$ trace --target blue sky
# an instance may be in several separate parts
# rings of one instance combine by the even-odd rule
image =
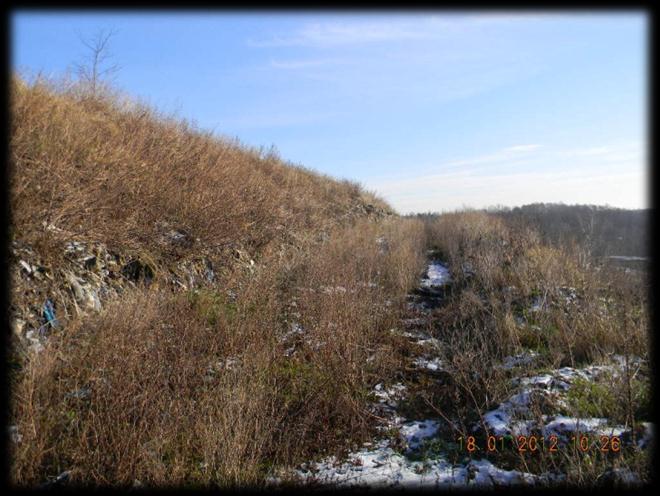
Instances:
[[[60,76],[85,54],[79,36],[91,36],[99,29],[116,29],[110,49],[121,68],[114,78],[117,87],[163,110],[195,121],[197,125],[254,146],[276,147],[283,159],[338,177],[356,180],[387,199],[400,213],[453,210],[464,206],[517,205],[534,202],[596,203],[635,209],[650,206],[647,194],[647,15],[637,12],[604,13],[433,11],[425,13],[293,12],[115,12],[15,11],[12,17],[12,66],[20,72]]]

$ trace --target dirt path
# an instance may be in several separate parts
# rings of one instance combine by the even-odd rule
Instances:
[[[372,406],[372,411],[386,421],[378,429],[387,435],[365,444],[361,450],[349,454],[346,460],[339,461],[334,458],[304,464],[296,470],[296,476],[303,482],[343,486],[400,487],[418,486],[422,487],[509,484],[538,479],[534,475],[500,469],[487,460],[468,460],[464,463],[454,464],[436,453],[431,457],[432,445],[437,444],[440,432],[446,430],[447,421],[437,416],[419,419],[410,417],[400,406],[410,395],[409,387],[402,383],[387,385],[377,384],[372,392],[376,400]],[[444,365],[439,357],[441,343],[424,330],[428,327],[431,311],[441,305],[451,278],[447,267],[438,259],[430,259],[425,276],[421,280],[418,288],[409,295],[409,315],[402,323],[402,329],[395,330],[410,341],[415,351],[411,356],[407,369],[419,375],[427,376],[432,380],[440,380],[444,370]]]
[[[402,487],[469,487],[552,484],[565,480],[565,475],[560,472],[531,473],[505,469],[504,457],[482,452],[469,453],[458,439],[461,435],[457,419],[444,418],[431,408],[419,408],[420,399],[451,381],[452,371],[441,357],[448,356],[445,344],[433,335],[432,311],[442,305],[451,284],[451,275],[445,264],[430,254],[425,276],[408,298],[408,314],[399,328],[391,330],[409,341],[412,351],[404,370],[400,371],[401,382],[375,385],[373,392],[372,413],[385,420],[377,428],[382,434],[342,460],[333,457],[300,465],[292,476],[301,482],[334,486]],[[550,399],[557,405],[564,405],[567,391],[578,381],[594,381],[604,374],[621,373],[621,362],[615,356],[609,365],[595,365],[581,369],[566,367],[527,377],[537,356],[529,350],[506,358],[500,366],[510,373],[514,395],[482,415],[481,421],[469,427],[475,435],[485,427],[488,435],[509,439],[538,432],[547,437],[553,436],[568,445],[571,435],[615,436],[644,447],[650,444],[652,425],[638,426],[637,436],[630,436],[631,430],[623,426],[613,426],[605,419],[568,417],[560,414],[544,415],[540,424],[533,408],[539,398]],[[634,474],[621,470],[617,476],[634,479]],[[515,453],[512,445],[508,455]],[[415,401],[418,407],[410,408]]]

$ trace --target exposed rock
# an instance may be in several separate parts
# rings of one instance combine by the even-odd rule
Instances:
[[[18,336],[22,336],[24,328],[25,328],[26,321],[22,319],[18,318],[14,318],[11,324],[13,333]]]
[[[86,399],[90,398],[91,394],[91,389],[88,387],[84,387],[82,388],[81,388],[66,394],[65,397],[69,398],[82,399]]]
[[[154,275],[153,269],[149,265],[145,264],[138,260],[136,259],[130,261],[122,267],[121,272],[124,277],[131,281],[136,282],[143,281],[148,284],[152,282]]]
[[[12,425],[8,427],[8,431],[10,439],[13,443],[20,443],[22,440],[22,435],[19,433],[18,428],[16,425]]]

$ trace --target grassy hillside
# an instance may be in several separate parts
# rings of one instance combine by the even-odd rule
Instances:
[[[591,216],[592,209],[535,216],[525,212],[468,211],[405,218],[356,184],[336,180],[284,162],[274,154],[251,149],[111,93],[93,97],[74,85],[14,79],[11,86],[10,198],[11,345],[8,360],[10,383],[10,480],[18,486],[36,486],[62,478],[70,485],[240,487],[322,481],[321,475],[398,485],[402,481],[463,487],[511,481],[523,473],[531,484],[557,483],[587,487],[645,482],[650,478],[648,447],[652,438],[648,274],[597,262],[578,232],[603,241],[606,254],[628,233],[645,240],[642,222],[630,227],[624,216]],[[557,427],[562,449],[524,453],[515,444],[522,426],[534,437]],[[597,449],[603,432],[617,433],[617,453]],[[470,451],[461,441],[471,439],[483,447],[496,438],[500,449]],[[572,434],[592,443],[584,449],[569,440]]]
[[[273,465],[282,465],[365,437],[372,430],[365,409],[367,387],[391,368],[392,352],[379,334],[395,322],[423,262],[423,229],[420,222],[399,219],[385,203],[352,183],[336,181],[208,133],[115,96],[90,98],[73,88],[14,80],[11,87],[11,253],[13,346],[10,359],[13,398],[10,419],[20,441],[12,445],[12,480],[34,486],[67,470],[74,482],[103,484],[261,484]],[[58,325],[44,316],[45,301],[53,302]]]
[[[65,267],[78,247],[66,249],[66,243],[87,243],[87,255],[114,260],[119,271],[129,263],[154,277],[156,284],[186,279],[184,266],[193,264],[211,266],[223,285],[229,284],[232,259],[247,262],[281,250],[284,245],[298,245],[362,218],[378,219],[394,213],[382,200],[362,190],[358,184],[343,182],[286,163],[278,158],[195,129],[186,122],[163,116],[149,108],[112,95],[91,98],[78,88],[41,81],[28,85],[17,78],[11,84],[10,236],[24,261],[42,269],[34,273],[45,293],[49,282],[65,277],[48,270]],[[22,292],[14,292],[14,309],[28,315],[28,302],[21,299]],[[75,311],[65,291],[59,301],[65,314]],[[112,268],[107,264],[99,269],[113,280]]]
[[[253,250],[262,250],[273,241],[296,234],[322,231],[351,217],[372,213],[392,213],[388,206],[353,183],[341,182],[284,162],[278,158],[195,129],[187,122],[159,115],[155,110],[111,96],[88,98],[74,89],[58,89],[42,80],[29,86],[15,79],[11,86],[11,188],[12,230],[14,237],[32,241],[39,238],[45,223],[74,234],[137,250],[148,250],[160,258],[169,255],[157,244],[167,228],[184,231],[201,245],[216,248],[235,244]]]

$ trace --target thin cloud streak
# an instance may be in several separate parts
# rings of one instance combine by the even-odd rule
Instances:
[[[349,60],[338,58],[321,58],[317,59],[304,59],[282,60],[270,59],[270,67],[278,69],[293,69],[291,70],[314,68],[331,66],[348,64]]]
[[[645,178],[643,173],[630,172],[593,177],[559,177],[550,173],[539,173],[483,176],[475,177],[438,177],[433,181],[425,180],[425,187],[384,194],[385,198],[401,213],[452,210],[461,204],[478,208],[499,204],[512,206],[535,202],[558,202],[573,203],[577,201],[581,203],[601,203],[604,195],[611,205],[627,208],[641,208],[647,205]]]
[[[607,197],[612,205],[630,208],[640,208],[647,205],[646,190],[647,179],[642,156],[633,145],[598,147],[568,150],[551,150],[543,154],[535,153],[541,146],[517,145],[502,149],[492,154],[446,163],[438,167],[441,172],[405,178],[383,178],[366,181],[368,187],[384,196],[401,213],[448,209],[464,204],[480,207],[497,204],[514,205],[538,201],[561,201],[570,202],[572,198],[581,198],[580,203],[602,203],[602,198]],[[572,160],[557,163],[557,157],[563,156]]]
[[[482,29],[492,26],[500,26],[504,24],[523,24],[528,25],[532,22],[543,20],[557,20],[562,18],[562,14],[542,13],[536,14],[512,13],[470,14],[454,12],[441,15],[420,15],[414,20],[341,22],[335,21],[307,23],[291,34],[283,35],[278,34],[258,39],[248,38],[247,46],[259,48],[301,46],[328,47],[332,46],[364,44],[379,42],[394,42],[442,39],[448,36],[459,34],[467,30]]]

